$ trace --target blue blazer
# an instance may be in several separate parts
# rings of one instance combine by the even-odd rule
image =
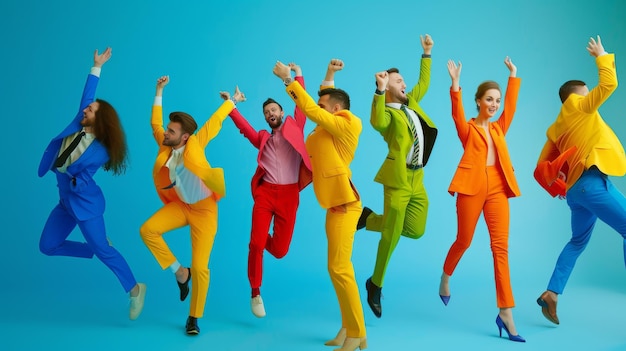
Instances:
[[[105,207],[105,201],[102,191],[93,179],[93,175],[110,159],[107,150],[98,140],[94,140],[81,156],[67,168],[65,173],[60,173],[54,165],[64,138],[83,129],[80,122],[83,118],[83,111],[94,99],[99,77],[89,73],[83,92],[78,113],[72,121],[62,132],[52,139],[45,151],[39,164],[38,173],[40,178],[50,171],[56,175],[61,205],[72,214],[79,222],[103,215]]]

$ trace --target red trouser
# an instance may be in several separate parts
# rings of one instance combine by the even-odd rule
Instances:
[[[254,204],[252,216],[252,222],[251,237],[249,246],[248,269],[248,276],[252,289],[261,287],[263,266],[263,254],[265,249],[275,257],[280,259],[287,254],[293,234],[297,209],[299,205],[299,189],[298,184],[279,185],[263,182],[256,188],[254,195]],[[274,233],[270,236],[269,231],[273,217],[274,223]]]
[[[479,216],[482,211],[490,236],[491,248],[493,257],[497,299],[498,308],[514,307],[514,302],[510,280],[508,257],[509,213],[509,205],[505,190],[505,183],[502,175],[497,166],[487,167],[486,178],[479,192],[475,195],[457,194],[457,210],[458,228],[456,241],[452,245],[449,251],[444,264],[444,272],[449,275],[453,273],[460,259],[471,243]]]

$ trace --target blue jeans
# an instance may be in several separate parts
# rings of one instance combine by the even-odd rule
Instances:
[[[598,218],[617,231],[623,238],[624,259],[626,264],[626,199],[622,193],[616,189],[608,177],[594,166],[582,174],[580,178],[567,192],[567,202],[571,210],[571,216],[572,238],[565,246],[558,259],[552,276],[548,285],[548,289],[558,294],[562,293],[577,260],[589,242],[595,223]]]

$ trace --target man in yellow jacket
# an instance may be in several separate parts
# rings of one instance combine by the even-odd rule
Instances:
[[[607,100],[618,86],[614,54],[606,53],[599,37],[590,39],[586,50],[595,58],[599,73],[599,84],[590,91],[584,82],[576,80],[569,81],[562,85],[559,92],[562,103],[560,112],[556,120],[547,130],[547,139],[538,161],[538,169],[543,173],[550,168],[557,173],[559,168],[549,167],[550,163],[566,152],[570,154],[567,163],[561,169],[565,178],[567,202],[571,210],[572,239],[565,246],[558,259],[547,289],[537,300],[545,317],[555,324],[559,324],[556,309],[558,295],[562,293],[577,259],[585,248],[591,236],[595,223],[598,218],[613,228],[624,237],[624,252],[626,261],[626,197],[613,186],[607,176],[623,176],[626,172],[626,158],[623,147],[617,137],[598,112],[599,107]],[[558,174],[552,174],[551,179],[558,179]]]
[[[336,337],[328,341],[325,345],[343,345],[339,350],[353,351],[357,348],[364,349],[367,345],[364,317],[351,259],[354,236],[357,222],[362,210],[360,196],[351,180],[351,171],[349,167],[354,157],[362,127],[361,120],[350,111],[350,102],[348,94],[344,90],[334,88],[334,73],[343,68],[343,61],[334,58],[330,63],[316,103],[299,83],[291,78],[290,68],[279,61],[274,68],[273,73],[284,81],[287,92],[301,111],[311,120],[317,124],[306,140],[306,148],[311,160],[314,192],[321,207],[327,210],[326,217],[326,232],[328,243],[328,270],[339,301],[342,319],[342,325]]]
[[[157,158],[153,170],[153,178],[157,192],[164,205],[145,222],[140,229],[141,237],[158,262],[162,269],[169,268],[175,274],[180,292],[180,300],[184,302],[189,292],[190,279],[192,284],[189,316],[186,323],[186,334],[197,335],[200,331],[196,321],[203,316],[210,278],[208,264],[217,228],[217,201],[226,194],[223,170],[219,168],[212,168],[206,159],[204,150],[211,139],[215,137],[222,127],[222,123],[234,107],[236,102],[245,100],[243,93],[239,92],[233,95],[232,99],[224,101],[220,107],[195,134],[198,125],[191,116],[183,112],[172,112],[169,116],[170,121],[164,130],[163,125],[162,93],[164,88],[169,82],[169,76],[163,76],[157,80],[155,101],[153,105],[151,123],[154,137],[159,147]],[[190,227],[192,254],[191,266],[187,268],[180,264],[162,237],[164,233],[187,225]]]

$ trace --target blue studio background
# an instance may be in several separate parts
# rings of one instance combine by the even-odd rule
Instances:
[[[187,338],[183,329],[189,302],[181,303],[172,273],[162,271],[139,237],[139,227],[161,204],[152,185],[151,170],[157,150],[148,124],[157,76],[171,75],[164,94],[164,113],[180,109],[193,115],[200,124],[222,103],[217,92],[239,86],[249,99],[238,107],[255,128],[266,128],[260,104],[268,97],[276,98],[290,115],[295,107],[271,70],[276,60],[301,64],[309,91],[314,97],[331,57],[345,60],[345,69],[337,74],[335,84],[351,94],[353,112],[363,119],[364,128],[351,170],[365,206],[382,211],[382,186],[372,181],[386,154],[386,143],[368,123],[376,71],[398,66],[410,88],[417,82],[421,49],[419,35],[429,33],[434,40],[431,86],[421,105],[439,126],[439,136],[424,178],[431,201],[426,235],[418,241],[402,239],[390,264],[383,292],[384,318],[376,320],[366,304],[364,282],[372,273],[379,234],[364,231],[356,232],[353,261],[362,297],[370,350],[554,350],[625,350],[626,284],[621,236],[600,222],[585,253],[581,256],[559,305],[560,327],[546,322],[534,300],[546,287],[558,254],[569,237],[569,210],[565,202],[553,199],[536,184],[531,174],[545,139],[545,131],[559,111],[558,87],[568,79],[583,79],[591,88],[597,84],[597,68],[585,49],[590,36],[600,35],[607,51],[615,53],[618,76],[626,76],[626,2],[617,0],[581,1],[300,1],[113,1],[103,2],[4,0],[0,5],[0,95],[4,123],[3,222],[0,291],[0,350],[127,350],[141,348],[160,350],[324,350],[323,341],[334,336],[340,325],[339,307],[327,273],[323,210],[318,206],[311,187],[304,189],[290,253],[280,261],[266,254],[263,293],[268,316],[258,320],[249,312],[249,288],[246,271],[251,209],[250,180],[256,166],[256,151],[227,118],[221,132],[205,150],[211,164],[226,171],[227,196],[219,203],[219,228],[210,262],[211,284],[199,338]],[[517,307],[513,310],[518,331],[529,341],[524,345],[498,338],[491,252],[484,222],[480,220],[473,243],[451,280],[452,301],[444,308],[437,295],[443,261],[456,233],[455,200],[446,190],[462,152],[450,114],[448,59],[463,61],[462,83],[468,115],[473,111],[472,97],[478,83],[491,78],[505,87],[508,72],[502,60],[510,55],[522,80],[516,118],[506,138],[523,196],[511,200],[510,267]],[[97,96],[113,103],[123,120],[132,162],[126,174],[117,178],[102,170],[95,176],[107,199],[106,221],[109,238],[130,264],[138,280],[148,284],[145,309],[138,321],[128,321],[127,298],[115,277],[100,261],[44,256],[38,250],[39,235],[51,208],[59,200],[53,175],[37,178],[36,169],[45,146],[75,115],[94,49],[102,50],[111,45],[113,58],[103,67]],[[626,141],[626,90],[620,86],[600,112],[622,141]],[[182,264],[190,264],[188,228],[165,235]],[[616,186],[626,192],[626,180],[614,177]],[[70,238],[82,240],[78,230]]]

